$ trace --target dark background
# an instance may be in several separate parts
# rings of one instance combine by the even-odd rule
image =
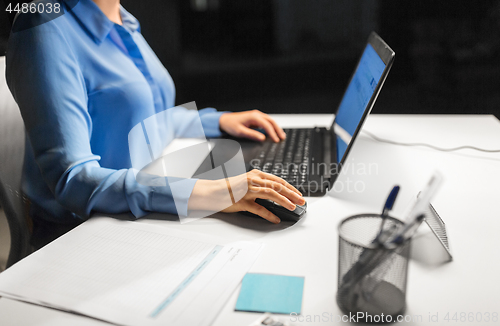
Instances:
[[[143,34],[173,77],[177,88],[177,105],[195,100],[200,108],[210,106],[223,110],[237,111],[256,108],[269,113],[332,113],[337,106],[370,31],[374,30],[396,51],[396,61],[372,113],[434,113],[438,114],[459,113],[489,113],[500,117],[500,0],[467,1],[335,0],[160,0],[122,0],[122,5],[140,20]],[[9,25],[6,13],[2,10],[0,25],[0,51],[4,54]]]

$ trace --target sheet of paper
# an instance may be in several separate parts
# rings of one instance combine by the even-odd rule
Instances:
[[[240,242],[224,245],[217,239],[199,234],[167,229],[143,223],[116,220],[109,218],[96,218],[88,221],[0,274],[0,295],[75,312],[123,325],[210,325],[224,304],[258,256],[264,245],[258,243]]]
[[[249,273],[243,279],[242,285],[235,309],[240,311],[263,312],[278,313],[282,314],[301,313],[302,300],[304,284],[304,277],[264,274],[259,274]]]

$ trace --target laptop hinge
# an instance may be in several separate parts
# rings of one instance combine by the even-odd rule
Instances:
[[[323,131],[323,141],[324,139],[323,147],[324,145],[323,152],[323,162],[325,162],[325,166],[326,166],[323,172],[323,178],[327,180],[330,180],[331,174],[330,176],[331,164],[331,150],[332,146],[331,141],[331,135],[329,130],[325,129]]]

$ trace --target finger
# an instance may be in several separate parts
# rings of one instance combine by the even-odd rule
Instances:
[[[252,201],[253,202],[249,202],[247,207],[244,208],[249,212],[257,215],[273,223],[277,224],[281,221],[278,217],[262,206]]]
[[[254,118],[252,120],[252,125],[263,128],[268,136],[275,142],[279,142],[280,140],[272,124],[265,118],[263,114],[259,114]]]
[[[257,178],[255,178],[250,181],[255,186],[264,187],[272,189],[276,191],[282,195],[286,197],[294,203],[302,206],[305,202],[304,198],[294,191],[285,186],[284,184],[270,180]]]
[[[283,179],[272,174],[260,171],[258,171],[260,177],[264,179],[268,179],[279,183],[285,186],[289,189],[295,192],[301,196],[303,196],[302,193],[286,181]]]
[[[260,132],[256,130],[244,126],[243,125],[239,131],[239,136],[251,139],[257,141],[264,141],[266,138],[266,136]]]
[[[266,132],[266,133],[274,142],[278,142],[280,141],[280,137],[278,136],[274,127],[268,120],[262,117],[261,120],[261,127],[263,127]]]
[[[262,187],[251,186],[248,193],[251,198],[255,199],[259,198],[264,199],[268,199],[275,202],[280,205],[289,210],[292,211],[296,208],[296,205],[292,203],[289,199],[270,188]]]
[[[286,137],[286,133],[284,131],[269,115],[265,114],[264,116],[273,126],[276,132],[283,141]]]

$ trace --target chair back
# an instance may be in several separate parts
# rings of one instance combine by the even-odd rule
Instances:
[[[24,158],[25,142],[25,135],[24,124],[19,109],[8,88],[5,78],[5,57],[0,57],[0,203],[4,211],[7,218],[11,239],[11,244],[7,264],[7,268],[26,256],[31,252],[30,239],[30,231],[24,211],[25,204],[21,190],[21,181]]]

